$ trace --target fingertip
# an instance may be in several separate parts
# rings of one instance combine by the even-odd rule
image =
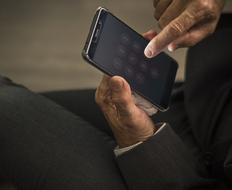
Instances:
[[[147,46],[144,51],[144,53],[147,58],[151,58],[155,57],[158,53],[158,52],[153,44],[155,42],[150,42]]]
[[[147,47],[144,52],[145,56],[148,58],[152,58],[152,54],[153,56],[152,52],[149,47]]]
[[[110,80],[110,84],[111,90],[115,91],[119,91],[123,88],[124,84],[124,82],[122,78],[122,77],[117,76],[113,76]]]
[[[145,56],[148,58],[152,58],[154,55],[154,44],[153,46],[154,40],[153,40],[151,41],[150,41],[144,51]]]

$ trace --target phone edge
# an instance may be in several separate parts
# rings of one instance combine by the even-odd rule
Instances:
[[[96,10],[95,14],[99,11],[97,18],[94,24],[94,26],[91,32],[91,36],[88,42],[88,46],[82,50],[82,57],[93,66],[102,72],[110,76],[114,76],[112,75],[114,74],[107,72],[99,67],[97,65],[89,56],[88,54],[91,44],[99,19],[102,12],[103,11],[105,11],[110,14],[118,20],[123,23],[127,26],[132,30],[142,37],[144,37],[120,19],[118,18],[107,9],[103,7],[98,7]],[[168,110],[169,108],[169,106],[166,108],[160,106],[153,103],[152,102],[149,98],[145,97],[139,92],[133,89],[133,91],[142,97],[149,100],[150,103],[157,109],[162,112],[164,112]],[[176,61],[172,57],[165,53],[166,55],[176,63],[178,69],[178,65]],[[146,40],[148,41],[147,38]],[[164,53],[163,51],[162,53]]]

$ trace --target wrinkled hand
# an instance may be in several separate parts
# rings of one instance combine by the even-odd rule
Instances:
[[[149,58],[153,57],[159,53],[165,48],[168,47],[169,51],[173,51],[180,47],[186,47],[194,45],[206,37],[214,32],[222,10],[224,6],[224,0],[154,0],[155,17],[158,21],[159,25],[162,30],[157,36],[152,39],[146,48],[144,54]]]
[[[131,94],[131,90],[129,84],[123,78],[118,76],[110,77],[105,75],[96,91],[95,98],[96,102],[100,107],[104,114],[113,132],[117,142],[120,148],[126,147],[134,144],[138,142],[146,140],[153,135],[156,129],[152,121],[148,115],[142,110],[136,106],[134,102]]]

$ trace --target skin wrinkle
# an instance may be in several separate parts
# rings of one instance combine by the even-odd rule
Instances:
[[[156,20],[158,20],[158,24],[161,29],[162,29],[166,26],[173,20],[175,19],[179,16],[180,16],[182,12],[186,9],[185,6],[180,6],[181,3],[182,5],[185,3],[175,0],[176,1],[171,0],[173,1],[171,3],[160,17],[160,18]],[[176,11],[173,11],[174,10]]]
[[[219,3],[212,6],[216,0],[209,0],[205,1],[195,0],[187,0],[183,1],[179,0],[168,0],[162,1],[154,0],[153,2],[155,8],[159,9],[155,15],[156,18],[160,17],[159,23],[163,28],[159,34],[157,34],[151,30],[144,34],[144,36],[151,40],[145,52],[146,53],[155,55],[167,46],[173,45],[174,49],[185,45],[190,46],[195,44],[214,31],[219,18],[221,9],[224,3],[223,1],[216,1]],[[96,93],[96,101],[103,111],[106,118],[110,126],[119,145],[119,146],[124,147],[133,144],[139,141],[143,141],[153,135],[156,128],[150,118],[146,114],[145,112],[136,106],[132,96],[129,84],[125,80],[120,77],[106,77],[104,76]],[[117,86],[120,86],[120,82],[124,82],[121,88],[117,90]]]
[[[105,117],[109,124],[120,147],[124,147],[145,140],[154,134],[155,127],[150,117],[142,110],[136,106],[133,100],[131,90],[129,84],[121,77],[116,76],[114,77],[104,77],[96,91],[96,102],[100,107],[103,112]],[[113,88],[121,84],[119,83],[124,83],[119,90]],[[113,84],[117,82],[119,84]]]
[[[169,50],[174,50],[179,47],[193,46],[201,40],[214,32],[222,10],[224,6],[225,2],[224,0],[172,0],[171,3],[166,5],[166,9],[162,8],[165,6],[166,1],[154,1],[155,15],[158,20],[159,25],[162,30],[157,36],[153,38],[146,48],[144,52],[149,58],[153,57],[163,50],[164,48],[168,47]]]
[[[157,9],[162,9],[154,16],[160,15],[159,24],[167,25],[163,27],[162,31],[158,34],[152,31],[149,31],[143,35],[151,40],[145,52],[149,53],[151,49],[154,56],[164,48],[171,45],[173,50],[182,46],[192,46],[210,34],[214,31],[220,15],[224,2],[224,1],[209,0],[205,1],[195,0],[187,0],[183,1],[179,0],[174,0],[170,1],[153,1],[154,5]],[[123,147],[131,145],[139,141],[144,141],[153,135],[156,128],[151,120],[145,112],[135,105],[131,92],[129,84],[125,80],[120,77],[108,77],[104,76],[95,94],[96,101],[103,111],[106,118],[111,128],[120,147]],[[121,81],[123,84],[120,89],[117,89],[118,84],[120,86]],[[218,1],[218,4],[214,3]],[[162,8],[166,6],[166,9]]]
[[[216,27],[217,23],[219,19],[219,15],[218,17],[214,23],[214,24],[209,23],[210,20],[214,20],[214,16],[210,15],[205,15],[200,12],[202,11],[199,11],[198,13],[199,17],[201,15],[202,19],[204,17],[201,22],[199,22],[194,26],[182,37],[178,39],[173,42],[172,47],[173,45],[175,50],[176,49],[180,47],[184,47],[189,46],[189,47],[194,46],[197,42],[210,35],[213,33]]]

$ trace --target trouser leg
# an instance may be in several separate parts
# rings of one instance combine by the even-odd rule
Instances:
[[[58,105],[39,95],[34,94],[26,89],[1,82],[0,89],[0,170],[0,174],[8,181],[12,183],[19,189],[50,189],[59,189],[66,190],[81,189],[85,190],[98,189],[126,189],[114,160],[113,150],[115,143],[112,138],[93,127],[88,123]]]
[[[113,137],[113,135],[111,130],[100,108],[99,108],[95,102],[95,89],[88,89],[84,90],[74,90],[56,91],[43,93],[41,94],[50,99],[58,104],[62,106],[71,112],[79,116],[86,121],[90,123],[95,127]]]

